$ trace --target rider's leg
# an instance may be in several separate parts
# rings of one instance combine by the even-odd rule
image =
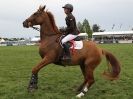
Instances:
[[[78,36],[76,35],[69,34],[62,39],[62,44],[63,44],[67,42],[76,38]]]
[[[66,56],[66,58],[68,58],[69,60],[70,56],[69,47],[70,47],[67,43],[66,45],[67,42],[76,38],[78,36],[76,35],[68,34],[67,36],[62,39],[62,42]]]

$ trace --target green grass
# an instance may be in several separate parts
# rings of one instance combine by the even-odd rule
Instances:
[[[51,64],[43,68],[39,73],[39,89],[35,92],[31,94],[27,92],[27,86],[31,75],[31,71],[32,67],[36,65],[40,60],[40,57],[38,53],[38,47],[36,46],[19,46],[15,47],[11,46],[13,47],[0,47],[0,99],[75,99],[76,93],[75,89],[82,83],[83,79],[83,77],[80,70],[78,66],[72,67],[67,67],[57,66],[53,64]],[[101,73],[107,68],[105,58],[102,62],[97,68],[94,73],[95,77],[95,83],[90,89],[86,95],[81,99],[132,99],[133,95],[133,45],[131,44],[105,44],[103,45],[98,45],[101,47],[113,53],[120,61],[122,65],[122,70],[121,75],[119,80],[111,82],[106,80],[102,78]]]

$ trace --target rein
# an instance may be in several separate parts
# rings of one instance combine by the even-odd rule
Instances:
[[[33,29],[39,31],[41,30],[37,27],[34,27],[32,26]]]
[[[54,33],[52,34],[46,34],[44,35],[49,36],[58,35],[62,33]],[[39,31],[41,30],[37,27],[32,26],[33,29],[37,31]]]
[[[41,30],[37,27],[32,26],[31,28],[33,28],[33,30],[39,31]],[[55,34],[48,34],[45,36],[50,36],[59,35],[62,33],[59,33]],[[60,38],[60,36],[58,36],[56,40],[56,42],[58,42]]]

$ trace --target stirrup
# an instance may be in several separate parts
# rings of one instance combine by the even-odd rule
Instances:
[[[66,55],[65,56],[64,55],[62,59],[65,60],[71,60],[71,57]]]

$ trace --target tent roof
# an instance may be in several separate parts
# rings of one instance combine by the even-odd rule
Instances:
[[[88,34],[86,33],[79,33],[78,36],[88,36]]]
[[[93,36],[104,35],[121,35],[126,34],[124,35],[129,34],[133,34],[133,31],[114,31],[112,32],[95,32],[92,34]]]
[[[0,39],[0,42],[5,42],[5,40],[4,39]]]
[[[32,41],[39,41],[40,39],[40,37],[35,37],[30,40]]]

